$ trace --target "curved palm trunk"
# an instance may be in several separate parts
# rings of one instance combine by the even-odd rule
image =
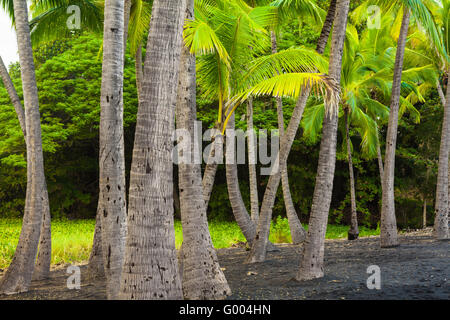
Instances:
[[[276,194],[281,178],[281,173],[285,165],[299,126],[310,93],[310,89],[306,89],[299,97],[290,120],[288,127],[281,141],[281,146],[278,156],[278,160],[280,165],[278,173],[270,176],[264,195],[257,228],[257,234],[249,255],[246,262],[251,263],[263,262],[265,259],[267,246],[270,242],[268,240],[272,215],[272,210],[274,205]],[[329,33],[333,24],[335,18],[336,2],[332,0],[321,34],[319,38],[316,50],[319,54],[323,54],[329,37]]]
[[[0,58],[0,76],[4,84],[17,115],[19,122],[21,128],[26,141],[26,132],[25,113],[22,104],[10,77],[7,69],[1,57]]]
[[[381,247],[394,247],[399,245],[398,238],[395,211],[394,178],[395,170],[395,159],[398,125],[399,104],[401,91],[401,83],[404,55],[409,26],[410,16],[410,10],[405,8],[402,24],[398,41],[396,58],[392,88],[389,123],[386,141],[386,151],[384,169],[384,175],[382,185],[382,204],[380,230],[380,235]]]
[[[186,6],[186,0],[154,0],[147,46],[147,55],[145,69],[145,77],[142,88],[142,99],[138,112],[131,171],[128,218],[128,230],[120,295],[120,299],[179,299],[183,297],[176,253],[173,210],[173,165],[172,158],[175,105],[182,43],[182,32]]]
[[[256,224],[258,220],[259,216],[259,203],[257,182],[256,163],[256,144],[255,140],[256,136],[256,132],[254,131],[253,120],[253,98],[249,97],[248,101],[247,110],[247,116],[248,146],[249,176],[250,196],[251,220]]]
[[[208,227],[205,201],[197,195],[202,194],[202,185],[201,166],[193,161],[199,155],[199,151],[194,142],[195,137],[196,105],[196,65],[195,56],[190,54],[189,49],[183,46],[180,62],[180,70],[176,119],[177,129],[181,129],[190,136],[189,150],[178,150],[180,158],[186,153],[190,155],[188,163],[182,163],[178,164],[179,174],[179,181],[181,218],[183,233],[183,243],[181,253],[183,277],[182,275],[183,294],[185,299],[196,300],[221,299],[232,293],[220,266],[212,242]],[[189,0],[185,19],[193,20],[194,16],[194,0]]]
[[[106,0],[105,5],[103,62],[101,98],[100,133],[100,148],[99,161],[100,165],[99,206],[98,210],[101,218],[101,230],[102,248],[107,288],[106,290],[108,299],[116,299],[118,294],[120,285],[120,277],[122,269],[126,229],[125,165],[123,131],[123,76],[124,54],[124,0]]]
[[[226,162],[225,166],[226,170],[226,177],[229,199],[235,219],[248,243],[252,244],[256,234],[256,230],[255,225],[247,212],[239,187],[239,184],[237,166],[235,157],[235,152],[229,147],[230,141],[227,136],[226,141],[227,146],[225,152]],[[235,117],[233,113],[227,125],[227,130],[234,130],[235,126]]]
[[[299,219],[292,200],[289,183],[287,167],[287,160],[281,175],[281,179],[284,202],[285,202],[286,214],[288,219],[290,230],[292,240],[293,244],[301,244],[305,239],[306,233]],[[282,98],[278,97],[280,98],[276,98],[277,111],[277,115],[279,131],[280,140],[284,134],[285,129],[284,126],[284,118],[283,111]],[[271,35],[272,41],[272,53],[277,53],[277,39],[275,34],[272,30]]]
[[[209,203],[213,188],[214,182],[218,167],[218,160],[219,155],[223,160],[223,142],[224,138],[220,135],[218,135],[213,138],[211,149],[208,157],[208,161],[203,174],[202,184],[203,188],[203,198],[205,202],[207,209]]]
[[[338,113],[331,112],[324,117],[323,126],[323,133],[320,150],[316,181],[307,236],[303,249],[299,270],[296,277],[297,281],[308,280],[323,277],[324,243],[332,194],[335,169],[338,119]],[[342,59],[349,7],[350,0],[338,0],[336,16],[333,31],[329,67],[329,75],[339,83],[341,78]],[[338,109],[340,101],[336,101],[337,107],[330,110]]]
[[[50,272],[51,256],[51,220],[47,188],[45,185],[43,204],[43,222],[41,226],[41,231],[38,249],[38,256],[33,275],[34,279],[39,280],[48,278]],[[15,109],[24,138],[26,142],[26,133],[25,112],[19,97],[1,57],[0,58],[0,75],[9,95],[11,101]]]
[[[8,269],[0,282],[0,293],[10,294],[27,291],[33,275],[40,236],[43,216],[46,210],[46,182],[44,172],[44,165],[38,96],[35,73],[28,18],[27,2],[23,0],[17,0],[13,2],[16,25],[16,30],[25,106],[25,112],[27,156],[27,186],[25,207],[22,230],[14,257]]]
[[[348,240],[355,240],[358,238],[359,234],[357,215],[356,193],[355,188],[354,170],[353,167],[350,136],[349,132],[350,128],[349,114],[348,109],[345,110],[346,134],[347,151],[349,170],[350,189],[351,201],[351,226],[348,232]]]
[[[446,102],[444,106],[444,117],[442,129],[442,135],[440,149],[438,172],[437,180],[436,201],[435,217],[433,234],[436,239],[441,240],[445,240],[449,238],[448,229],[449,192],[448,182],[449,184],[449,159],[450,137],[450,82],[447,86],[447,95]]]

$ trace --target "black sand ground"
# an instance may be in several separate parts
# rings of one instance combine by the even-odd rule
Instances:
[[[218,249],[219,259],[234,295],[229,299],[276,299],[350,299],[354,300],[363,299],[450,299],[450,241],[441,242],[433,240],[429,233],[418,232],[401,235],[401,247],[381,250],[378,237],[365,238],[351,242],[344,240],[327,240],[325,251],[325,278],[299,283],[293,280],[298,269],[300,247],[289,245],[278,245],[281,251],[269,253],[265,263],[254,265],[243,264],[248,252],[241,248]],[[66,268],[52,271],[50,280],[34,282],[30,291],[22,294],[9,296],[0,296],[0,300],[5,299],[105,299],[105,287],[102,280],[91,282],[82,279],[81,290],[68,290],[66,286],[67,277]],[[368,277],[367,268],[372,265],[378,265],[381,270],[381,290],[368,290],[366,283]],[[86,270],[86,266],[81,266],[82,274]]]

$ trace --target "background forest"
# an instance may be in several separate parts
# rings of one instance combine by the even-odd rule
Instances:
[[[34,52],[42,123],[45,166],[52,218],[95,219],[98,196],[98,184],[99,100],[102,68],[99,53],[102,37],[91,33],[75,34],[69,39],[48,42],[37,47]],[[413,104],[420,114],[420,118],[407,114],[400,119],[395,177],[396,185],[395,189],[398,224],[399,228],[418,228],[422,226],[424,205],[428,206],[428,222],[433,222],[433,205],[439,154],[440,133],[442,125],[443,110],[436,90],[430,89],[424,101]],[[20,126],[4,85],[0,83],[0,196],[0,217],[20,217],[23,212],[26,186],[26,151]],[[301,221],[308,221],[318,160],[320,137],[304,136],[304,118],[288,159],[289,178],[293,202]],[[356,147],[352,150],[355,175],[358,219],[361,226],[376,228],[380,217],[381,186],[377,158],[369,159]],[[350,224],[350,199],[344,123],[340,120],[335,180],[329,222],[333,224]],[[136,86],[134,58],[127,53],[124,76],[124,116],[126,171],[128,176],[130,165],[138,103]],[[314,48],[320,33],[307,24],[294,20],[281,28],[278,46],[280,50],[302,45]],[[227,193],[224,165],[220,165],[208,210],[209,220],[232,221],[233,217]],[[254,100],[254,127],[262,129],[278,129],[275,98],[263,97]],[[197,98],[198,108],[197,118],[203,122],[203,130],[212,127],[216,119],[217,101],[209,101],[199,94]],[[240,164],[239,181],[244,200],[249,208],[248,171]],[[20,67],[18,63],[9,66],[11,77],[21,99]],[[286,217],[282,191],[280,187],[272,216]],[[236,110],[236,127],[246,130],[245,105]],[[292,99],[284,99],[284,118],[287,125],[296,101]],[[258,186],[261,196],[265,189],[267,177],[259,176]],[[351,130],[353,146],[361,144],[360,134]],[[325,11],[328,7],[328,1],[317,1]],[[382,126],[379,130],[384,137],[387,126]],[[175,200],[176,214],[179,219],[179,209]],[[352,1],[352,6],[356,7],[358,1]],[[175,176],[174,191],[178,184]]]

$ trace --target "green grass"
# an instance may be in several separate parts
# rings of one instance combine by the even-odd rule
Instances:
[[[54,220],[52,223],[52,265],[80,262],[88,260],[92,244],[95,225],[95,220]],[[11,261],[20,235],[22,221],[19,219],[0,219],[0,269],[6,268]],[[213,243],[216,248],[227,248],[238,242],[244,242],[245,238],[235,222],[212,221],[209,225]],[[275,243],[287,243],[291,241],[291,238],[287,219],[277,218],[271,226],[270,240]],[[327,229],[326,238],[330,239],[347,238],[348,226],[339,226],[329,225]],[[175,221],[176,247],[179,248],[182,242],[182,230],[180,221]],[[360,232],[361,237],[379,234],[379,230],[372,230],[361,227]]]

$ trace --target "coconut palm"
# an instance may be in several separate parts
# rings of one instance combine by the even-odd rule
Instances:
[[[154,0],[148,40],[146,61],[152,61],[145,64],[144,79],[142,86],[142,99],[138,111],[132,163],[131,167],[126,246],[119,298],[124,299],[179,299],[183,297],[176,256],[173,208],[173,187],[172,136],[174,129],[174,118],[182,40],[182,33],[186,9],[186,1],[170,0]],[[159,45],[163,42],[164,46]]]
[[[179,173],[179,187],[181,219],[183,232],[183,242],[180,254],[182,262],[182,276],[183,294],[185,299],[222,299],[231,293],[225,277],[218,262],[217,255],[213,246],[208,226],[205,200],[197,195],[202,194],[202,185],[201,166],[194,161],[200,155],[195,143],[189,143],[187,148],[179,149],[179,158],[188,157],[187,161],[183,161],[178,165]],[[185,133],[182,139],[189,137],[191,142],[195,139],[196,103],[196,66],[195,55],[191,54],[188,47],[183,46],[181,58],[176,116],[176,128]],[[189,0],[186,13],[186,20],[194,20],[194,0]]]
[[[338,120],[339,98],[332,102],[330,112],[324,117],[323,126],[323,135],[320,150],[318,167],[315,187],[307,236],[304,244],[300,266],[299,270],[296,277],[297,280],[307,280],[322,277],[323,273],[324,243],[332,192],[335,166],[336,156],[337,130]],[[336,15],[333,29],[329,67],[329,76],[339,84],[341,77],[342,57],[346,32],[347,22],[350,0],[338,0],[336,6]]]
[[[399,246],[395,213],[394,188],[395,156],[397,137],[400,97],[401,95],[402,71],[404,62],[404,58],[410,21],[412,15],[416,22],[421,24],[429,36],[436,44],[438,50],[442,52],[442,46],[433,18],[426,5],[427,1],[415,0],[403,0],[395,1],[379,0],[377,3],[381,4],[389,13],[389,11],[398,9],[397,22],[402,15],[401,22],[394,25],[400,25],[400,30],[398,36],[396,59],[394,70],[392,89],[390,108],[390,114],[386,142],[386,153],[384,167],[384,175],[382,183],[382,205],[380,231],[380,241],[381,247],[394,247]]]
[[[0,281],[0,293],[15,293],[27,291],[33,275],[38,247],[44,215],[46,211],[49,218],[48,199],[44,169],[38,96],[30,34],[27,5],[27,1],[13,1],[14,22],[16,29],[24,97],[25,113],[27,156],[27,187],[23,225],[17,248],[13,260],[4,276]],[[3,8],[11,8],[11,3],[7,1],[2,1]],[[42,268],[45,269],[47,263],[43,263]],[[48,252],[44,254],[48,258]]]
[[[382,122],[388,118],[389,108],[383,104],[389,98],[392,79],[392,68],[394,64],[394,56],[390,53],[393,49],[389,46],[393,44],[390,35],[381,29],[366,29],[359,38],[356,28],[352,25],[348,25],[342,65],[342,91],[341,106],[343,111],[340,115],[344,121],[343,135],[346,146],[347,156],[349,166],[351,213],[351,227],[348,233],[348,240],[355,240],[358,236],[357,206],[355,191],[355,185],[352,161],[352,143],[350,137],[350,127],[355,128],[362,140],[362,146],[363,155],[369,159],[376,156],[379,145],[378,136],[378,122]],[[324,105],[320,104],[306,109],[303,125],[305,134],[314,142],[320,130],[324,116]],[[408,88],[420,95],[416,88],[414,81],[424,81],[434,74],[427,65],[426,67],[404,70],[404,77],[403,87]],[[402,98],[401,114],[408,110],[419,120],[417,110],[407,100]],[[392,21],[389,17],[384,17],[382,25],[386,26],[391,25]]]

